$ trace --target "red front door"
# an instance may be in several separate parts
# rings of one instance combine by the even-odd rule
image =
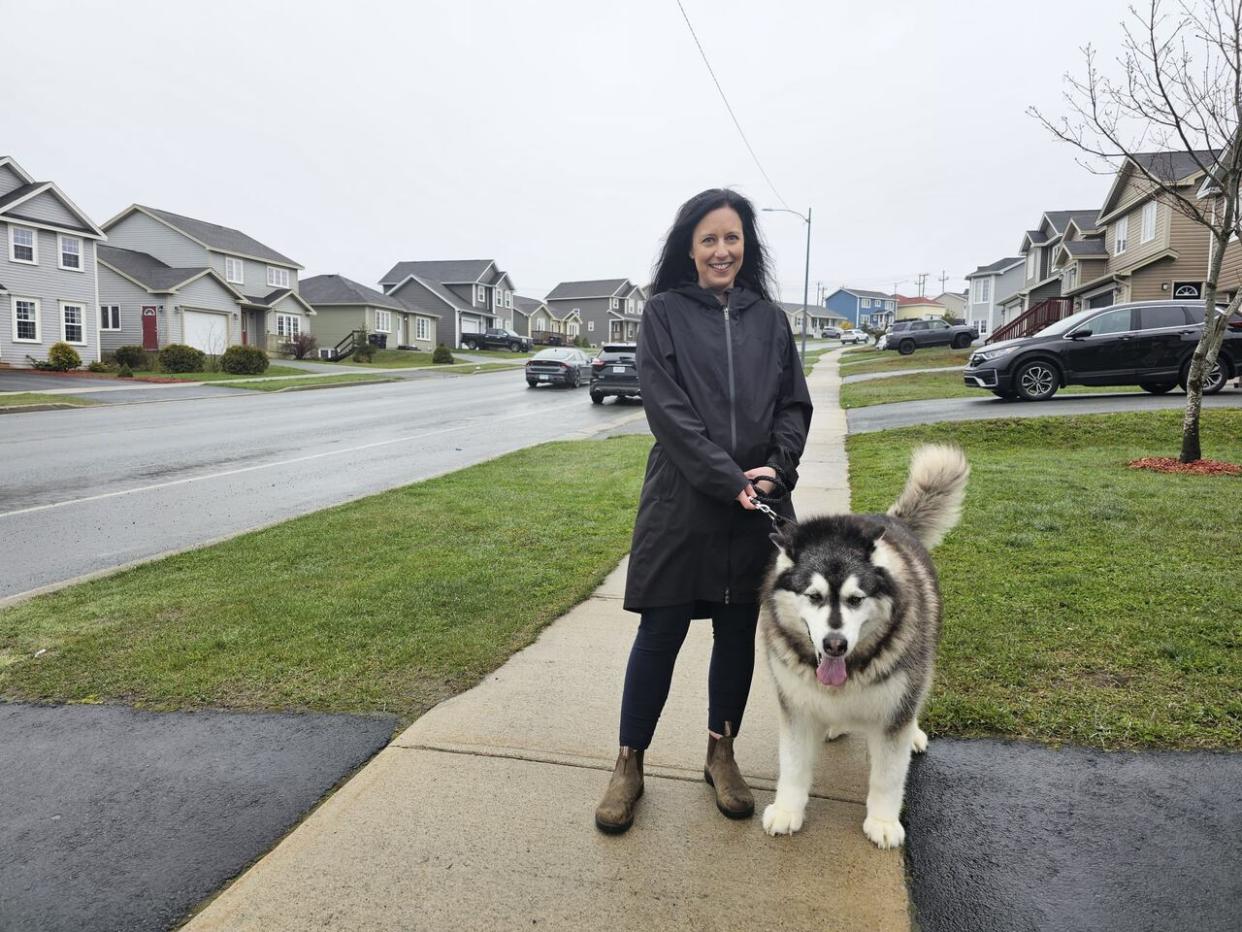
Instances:
[[[142,306],[142,331],[143,349],[150,351],[155,351],[159,350],[157,328],[157,309],[153,306]]]

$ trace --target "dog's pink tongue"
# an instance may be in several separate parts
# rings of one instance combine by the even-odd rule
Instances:
[[[821,684],[829,686],[840,686],[847,680],[847,669],[845,659],[840,657],[824,657],[817,669],[817,679]]]

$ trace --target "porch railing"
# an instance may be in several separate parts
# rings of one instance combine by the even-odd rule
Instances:
[[[1072,302],[1069,298],[1052,297],[1038,303],[1010,322],[996,329],[987,340],[987,344],[1029,336],[1072,314]]]

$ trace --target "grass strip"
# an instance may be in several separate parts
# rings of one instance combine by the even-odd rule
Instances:
[[[966,397],[989,399],[994,397],[987,390],[965,385],[961,374],[956,371],[941,373],[923,373],[842,384],[840,394],[841,406],[847,409],[882,404],[924,400]],[[1131,393],[1141,391],[1138,386],[1070,386],[1059,389],[1059,393],[1077,394],[1082,393]],[[856,374],[851,371],[845,375]]]
[[[270,381],[232,382],[222,387],[265,392],[284,392],[308,390],[353,384],[369,384],[400,381],[401,377],[393,376],[378,374],[347,374],[295,379],[274,379]]]
[[[212,707],[395,713],[407,722],[446,697],[466,689],[532,640],[544,626],[590,594],[627,551],[650,437],[545,444],[447,475],[361,500],[0,610],[0,695],[9,699],[89,702],[114,701],[161,709]],[[557,482],[547,484],[547,464],[556,463]],[[573,489],[573,507],[564,508],[565,489]]]
[[[256,378],[256,374],[237,374],[221,371],[188,372],[184,373],[170,373],[157,370],[143,370],[133,372],[136,378],[149,378],[168,379],[180,381],[205,382],[232,381]],[[274,364],[262,373],[257,374],[265,377],[306,375],[306,370],[298,368]]]
[[[946,347],[935,347],[917,350],[914,354],[903,356],[895,351],[876,349],[872,346],[849,352],[842,359],[842,375],[854,375],[875,372],[896,371],[925,368],[965,366],[973,349],[957,350]]]
[[[963,521],[935,553],[944,595],[945,621],[937,679],[923,726],[940,735],[1005,737],[1113,748],[1242,748],[1242,628],[1237,621],[1242,569],[1237,550],[1237,502],[1242,486],[1238,478],[1171,475],[1126,469],[1127,462],[1146,455],[1175,455],[1180,447],[1180,411],[928,425],[853,436],[847,441],[855,510],[886,510],[904,483],[911,449],[925,441],[960,443],[973,466]],[[1205,409],[1201,418],[1205,452],[1215,458],[1242,463],[1242,411]]]
[[[73,394],[17,393],[1,393],[0,398],[0,408],[20,407],[52,404],[70,406],[90,406],[99,402],[79,397]]]

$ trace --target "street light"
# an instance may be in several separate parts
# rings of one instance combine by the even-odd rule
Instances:
[[[812,210],[809,206],[806,217],[794,210],[786,208],[760,208],[765,212],[788,212],[800,218],[807,226],[806,262],[804,280],[804,297],[802,319],[801,346],[801,357],[804,362],[806,351],[807,324],[809,289],[809,266]]]

